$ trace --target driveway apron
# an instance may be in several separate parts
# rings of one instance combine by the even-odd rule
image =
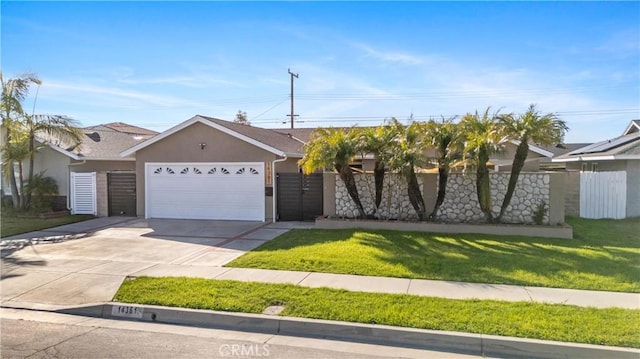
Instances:
[[[130,275],[167,275],[215,277],[229,270],[221,266],[265,242],[287,231],[286,228],[265,228],[264,222],[184,220],[120,218],[108,217],[112,220],[101,218],[27,234],[2,239],[2,261],[0,283],[0,299],[3,306],[28,308],[55,309],[110,301],[124,279]]]

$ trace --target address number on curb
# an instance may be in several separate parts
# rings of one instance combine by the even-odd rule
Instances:
[[[112,306],[112,316],[142,319],[143,315],[144,309],[140,307],[117,305]]]

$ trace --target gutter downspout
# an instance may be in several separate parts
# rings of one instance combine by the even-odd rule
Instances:
[[[272,223],[276,223],[276,205],[277,195],[276,174],[276,163],[286,161],[288,158],[286,154],[284,154],[284,158],[272,160],[272,184],[273,188],[272,207]]]
[[[71,187],[70,173],[71,173],[70,167],[73,166],[83,165],[86,164],[86,160],[82,160],[81,162],[71,163],[68,164],[69,169],[67,174],[68,176],[68,185],[67,203],[67,207],[68,211],[70,209],[70,205]]]

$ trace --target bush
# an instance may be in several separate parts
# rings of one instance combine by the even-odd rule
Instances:
[[[26,193],[31,193],[31,201],[29,204],[29,211],[37,213],[51,211],[52,207],[52,202],[50,195],[58,195],[58,188],[57,184],[53,178],[44,176],[44,171],[39,173],[34,175],[29,183],[25,187]]]
[[[537,206],[534,212],[533,213],[533,217],[534,223],[538,225],[542,225],[547,214],[548,210],[548,209],[545,202],[541,201]]]

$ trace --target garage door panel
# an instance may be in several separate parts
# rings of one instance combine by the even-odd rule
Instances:
[[[244,220],[257,220],[264,221],[265,205],[263,163],[219,163],[197,164],[167,163],[165,164],[148,164],[146,173],[147,193],[147,218],[213,219]]]

